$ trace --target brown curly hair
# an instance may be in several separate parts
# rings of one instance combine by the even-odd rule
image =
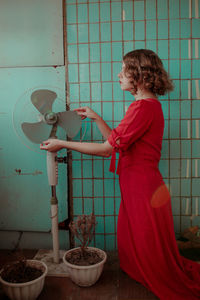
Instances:
[[[156,53],[151,50],[145,49],[138,49],[133,51],[129,52],[123,57],[123,61],[125,65],[124,71],[127,77],[129,77],[131,84],[133,84],[132,92],[135,94],[137,91],[137,83],[141,84],[145,89],[150,91],[156,95],[164,95],[169,91],[173,91],[173,85],[172,81],[169,77],[168,73],[164,70],[163,64],[161,60]]]

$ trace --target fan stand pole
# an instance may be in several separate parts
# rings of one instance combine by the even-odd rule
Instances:
[[[53,257],[54,263],[59,263],[59,244],[58,227],[58,203],[56,195],[56,188],[55,186],[51,186],[52,193],[51,202],[51,212],[52,228],[52,232],[53,250]]]
[[[53,250],[53,257],[54,263],[59,263],[59,244],[58,225],[58,201],[56,195],[56,187],[58,180],[58,169],[57,162],[56,157],[57,159],[57,153],[55,152],[51,152],[47,151],[47,169],[49,185],[51,186],[52,197],[51,198],[51,212],[52,230]]]

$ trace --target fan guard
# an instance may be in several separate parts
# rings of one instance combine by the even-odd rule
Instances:
[[[77,135],[81,127],[81,118],[74,111],[66,111],[66,103],[63,99],[65,98],[65,92],[59,88],[55,87],[48,87],[37,87],[27,90],[16,102],[13,113],[13,124],[16,134],[23,144],[31,150],[40,153],[45,153],[40,150],[38,145],[43,141],[48,139],[52,131],[56,131],[56,135],[60,139],[66,140],[66,135],[72,138]]]

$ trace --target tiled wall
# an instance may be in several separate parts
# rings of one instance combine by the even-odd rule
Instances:
[[[137,48],[148,48],[157,52],[174,81],[175,89],[171,94],[160,98],[165,116],[165,130],[160,168],[165,181],[169,185],[172,197],[175,230],[177,234],[186,227],[193,225],[200,225],[200,136],[199,132],[200,102],[200,0],[178,0],[106,1],[66,0],[66,27],[67,39],[69,100],[71,109],[81,106],[88,105],[102,116],[112,128],[117,126],[119,122],[123,117],[127,108],[133,100],[132,96],[127,92],[122,92],[119,86],[117,75],[121,68],[122,56],[127,52]],[[94,244],[107,250],[116,248],[116,227],[120,196],[118,181],[118,176],[109,172],[109,159],[84,155],[73,152],[73,191],[74,215],[91,213],[94,209],[98,222]],[[102,142],[102,138],[95,124],[87,121],[82,132],[84,141]]]

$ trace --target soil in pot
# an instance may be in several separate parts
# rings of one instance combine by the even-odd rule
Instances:
[[[1,276],[3,280],[12,283],[23,283],[31,281],[39,277],[43,274],[42,270],[32,267],[27,265],[25,260],[22,260],[5,266],[2,271]]]
[[[80,266],[87,266],[96,264],[102,261],[102,259],[98,254],[98,253],[91,249],[85,249],[83,252],[80,247],[79,249],[75,249],[75,250],[68,253],[66,253],[65,258],[69,263]]]

